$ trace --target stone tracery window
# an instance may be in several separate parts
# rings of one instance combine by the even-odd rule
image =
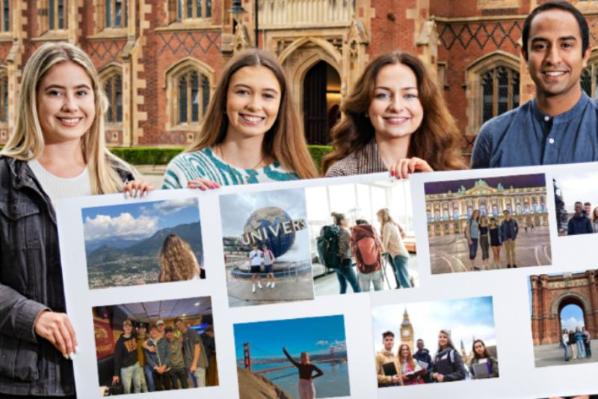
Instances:
[[[484,72],[481,76],[482,94],[482,123],[511,109],[518,107],[520,102],[519,89],[520,77],[519,72],[505,66],[498,66]]]
[[[174,80],[176,83],[176,102],[177,106],[176,119],[176,124],[196,123],[200,122],[208,106],[210,94],[209,78],[193,68],[189,68],[178,74]]]
[[[106,122],[111,123],[121,123],[123,120],[122,83],[122,76],[118,71],[114,71],[105,78],[103,84],[104,90],[109,102],[109,107],[106,114]]]

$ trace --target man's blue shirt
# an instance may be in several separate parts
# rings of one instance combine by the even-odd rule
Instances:
[[[482,168],[572,163],[598,161],[598,107],[584,92],[578,102],[571,110],[553,117],[541,113],[537,107],[536,100],[532,100],[515,109],[494,118],[485,123],[482,127],[474,145],[471,161],[471,168]]]

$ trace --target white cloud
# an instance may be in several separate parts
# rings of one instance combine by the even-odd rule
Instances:
[[[584,325],[584,322],[581,320],[579,320],[574,317],[571,317],[567,319],[562,321],[562,327],[567,329],[568,330],[574,330],[576,327],[580,327]]]
[[[174,213],[184,208],[193,206],[197,206],[197,202],[196,198],[186,198],[184,199],[177,199],[173,200],[161,201],[156,203],[153,208],[157,211],[162,213],[166,215]]]
[[[113,217],[105,215],[98,215],[92,219],[87,217],[84,224],[85,240],[94,240],[107,238],[111,237],[116,238],[120,237],[125,238],[132,238],[136,239],[150,236],[156,232],[158,228],[158,218],[142,215],[135,219],[129,212],[121,213],[118,217]]]
[[[327,346],[329,345],[329,341],[325,340],[321,340],[315,343],[317,344],[315,345],[320,346]]]

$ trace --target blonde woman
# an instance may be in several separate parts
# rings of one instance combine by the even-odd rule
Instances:
[[[392,218],[388,209],[384,208],[379,210],[376,214],[381,225],[383,251],[386,253],[394,271],[397,287],[395,288],[410,288],[411,284],[407,268],[409,258],[409,254],[402,240],[402,232],[400,227]]]
[[[186,280],[196,279],[200,277],[200,266],[192,249],[188,243],[177,235],[171,232],[166,238],[164,242],[159,256],[160,260],[160,267],[159,282],[179,281]]]
[[[75,391],[72,366],[68,358],[76,352],[77,338],[66,314],[54,202],[64,197],[125,191],[134,195],[146,193],[152,187],[134,181],[134,171],[125,163],[107,152],[104,141],[104,114],[107,108],[107,102],[100,86],[96,69],[87,55],[75,45],[64,43],[47,43],[37,49],[28,60],[23,71],[16,127],[0,154],[0,281],[0,359],[19,359],[19,361],[0,361],[0,395],[29,397],[33,394],[44,396],[75,397]]]
[[[227,65],[217,86],[204,118],[204,122],[193,143],[189,149],[172,160],[166,169],[163,188],[195,188],[203,190],[217,188],[224,185],[232,185],[290,180],[315,177],[317,172],[308,150],[296,107],[292,103],[289,87],[282,68],[273,56],[263,50],[253,49],[239,54]]]

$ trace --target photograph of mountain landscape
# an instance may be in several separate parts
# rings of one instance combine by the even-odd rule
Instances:
[[[89,289],[123,286],[130,286],[172,281],[187,280],[206,277],[203,268],[203,247],[198,203],[196,197],[180,200],[171,200],[136,203],[130,203],[82,209]]]

